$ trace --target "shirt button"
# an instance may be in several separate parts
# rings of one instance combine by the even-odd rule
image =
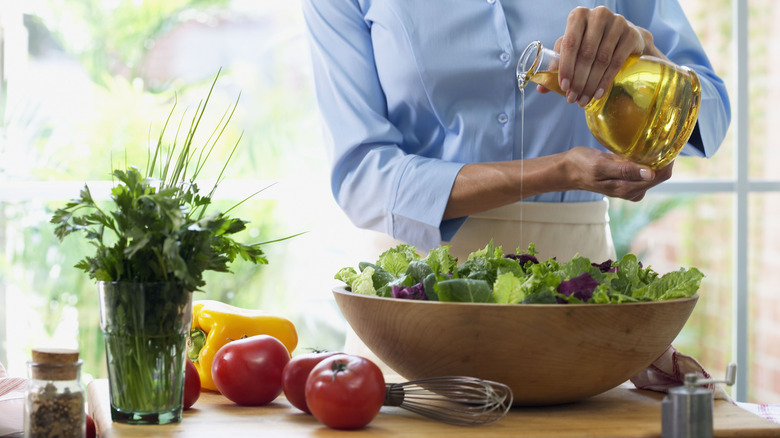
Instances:
[[[508,116],[504,113],[500,113],[497,118],[497,121],[502,124],[504,124],[508,122]]]
[[[494,4],[496,0],[487,0],[487,3],[492,4]]]
[[[505,63],[509,61],[510,60],[510,56],[509,53],[505,52],[502,52],[499,57],[500,61]]]

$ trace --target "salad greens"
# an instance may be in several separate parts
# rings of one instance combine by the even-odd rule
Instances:
[[[357,270],[352,267],[344,267],[335,275],[336,279],[344,282],[354,293],[404,299],[511,304],[621,303],[666,300],[693,296],[697,292],[704,274],[694,267],[670,272],[660,275],[649,267],[645,268],[635,255],[629,253],[617,261],[608,260],[601,263],[591,262],[588,258],[577,255],[567,262],[560,262],[554,258],[541,262],[537,260],[534,243],[524,252],[517,250],[516,254],[504,254],[501,246],[495,246],[492,240],[486,247],[469,255],[467,261],[458,266],[458,260],[449,253],[450,246],[442,245],[432,250],[423,258],[412,245],[401,244],[382,253],[376,263],[360,262]]]

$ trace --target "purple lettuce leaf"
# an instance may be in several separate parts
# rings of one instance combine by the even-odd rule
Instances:
[[[508,254],[504,257],[517,260],[520,266],[524,266],[529,260],[535,264],[539,264],[538,259],[534,256],[530,254]]]
[[[591,263],[592,266],[599,268],[600,271],[604,273],[609,272],[617,272],[618,268],[617,266],[613,267],[612,264],[613,264],[613,260],[609,259],[599,264],[597,263]]]
[[[426,300],[428,299],[423,286],[422,281],[412,286],[402,286],[392,285],[392,297],[395,298],[417,300]]]
[[[592,298],[594,289],[601,284],[592,277],[589,273],[586,272],[578,276],[561,282],[557,289],[557,292],[567,297],[574,297],[586,302]],[[558,302],[562,304],[568,302],[562,298],[557,297]]]

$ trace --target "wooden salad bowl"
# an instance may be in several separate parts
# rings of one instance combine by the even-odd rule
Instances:
[[[358,336],[377,357],[403,377],[410,380],[436,376],[469,376],[501,382],[513,388],[514,406],[538,406],[568,403],[584,399],[614,388],[648,366],[665,351],[682,329],[696,305],[698,295],[688,298],[654,302],[611,304],[531,304],[515,305],[404,300],[361,295],[337,286],[333,291],[337,303],[346,320]]]

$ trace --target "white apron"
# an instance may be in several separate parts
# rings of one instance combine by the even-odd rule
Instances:
[[[451,253],[458,257],[460,264],[466,260],[469,253],[483,248],[492,238],[496,246],[501,245],[505,253],[514,253],[518,247],[523,253],[530,243],[534,243],[539,261],[555,257],[560,261],[567,261],[577,254],[588,258],[595,262],[600,263],[608,259],[615,259],[615,251],[609,226],[608,207],[608,199],[602,201],[570,203],[522,202],[501,207],[496,209],[470,216],[451,242],[444,242],[452,246]]]

